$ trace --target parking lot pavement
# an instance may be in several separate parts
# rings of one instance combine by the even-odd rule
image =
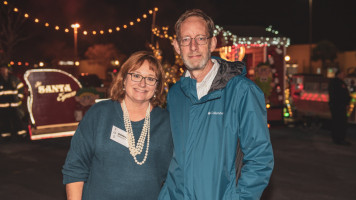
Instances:
[[[3,141],[0,145],[0,200],[36,200],[66,200],[64,186],[62,185],[61,168],[64,162],[66,154],[69,148],[70,138],[62,138],[58,139],[51,139],[39,141]]]
[[[350,146],[342,146],[333,144],[328,130],[324,129],[307,131],[307,129],[298,127],[288,127],[290,128],[279,127],[271,128],[270,132],[275,158],[275,168],[270,183],[261,199],[268,200],[340,200],[356,200],[356,126],[350,126],[348,132],[348,140],[354,145]]]
[[[356,130],[355,125],[348,130],[348,139],[354,145],[350,146],[342,146],[334,145],[331,141],[328,130],[324,129],[316,131],[298,127],[286,127],[282,126],[276,127],[272,126],[270,130],[271,137],[275,158],[275,167],[270,182],[261,199],[267,200],[356,200]],[[71,138],[61,138],[59,139],[50,139],[39,141],[6,141],[0,143],[0,200],[7,200],[21,199],[31,200],[65,200],[65,189],[62,182],[61,168],[64,162],[69,146]]]

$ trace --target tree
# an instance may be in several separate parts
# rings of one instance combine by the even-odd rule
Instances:
[[[335,45],[331,42],[325,40],[318,43],[315,48],[312,49],[312,53],[311,58],[313,61],[321,60],[322,62],[322,74],[325,75],[329,66],[335,66],[335,65],[334,61],[337,56],[337,49]]]
[[[114,45],[115,44],[96,44],[90,47],[89,47],[85,53],[85,57],[91,60],[94,60],[101,64],[103,66],[111,66],[111,61],[115,60],[119,60],[120,63],[127,59],[126,58],[126,55],[120,53]]]
[[[24,34],[24,23],[26,19],[23,14],[18,11],[15,11],[15,7],[8,5],[1,5],[0,8],[0,62],[3,63],[9,63],[9,62],[13,55],[15,46],[21,42],[29,38],[29,36]]]
[[[109,61],[119,59],[120,54],[119,52],[113,44],[96,44],[90,47],[89,47],[85,53],[85,55],[88,59],[99,60],[105,60]]]

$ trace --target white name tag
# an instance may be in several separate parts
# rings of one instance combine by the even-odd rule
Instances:
[[[128,148],[129,147],[128,145],[127,136],[127,132],[126,132],[123,130],[115,126],[114,127],[113,125],[111,134],[110,139]]]

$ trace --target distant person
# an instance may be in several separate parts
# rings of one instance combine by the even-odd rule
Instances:
[[[23,91],[24,93],[24,84],[15,76],[9,73],[9,67],[5,64],[0,65],[0,133],[1,138],[9,138],[11,137],[15,139],[25,136],[27,132],[26,127],[23,121],[24,113],[21,107],[24,96]]]
[[[170,90],[167,98],[170,115],[174,146],[174,153],[169,169],[166,182],[159,196],[159,200],[181,200],[185,199],[206,200],[259,199],[268,183],[271,175],[274,163],[272,148],[267,123],[267,116],[264,95],[257,85],[245,77],[246,69],[242,62],[230,62],[220,59],[212,59],[211,54],[217,45],[217,40],[214,36],[214,23],[210,17],[200,10],[187,10],[176,22],[175,29],[177,37],[173,42],[175,50],[181,57],[187,69],[182,78]]]
[[[86,114],[80,123],[73,137],[63,170],[63,181],[66,186],[68,200],[82,199],[87,200],[115,200],[119,199],[126,200],[142,199],[149,200],[156,200],[162,185],[165,180],[173,149],[170,125],[168,112],[158,106],[164,102],[164,72],[160,63],[151,53],[142,51],[133,54],[122,66],[111,87],[111,100],[102,101],[93,105]]]
[[[331,113],[332,119],[332,139],[335,144],[342,145],[348,145],[352,144],[346,141],[345,141],[347,129],[347,108],[349,104],[351,99],[348,88],[344,81],[345,75],[343,71],[338,70],[335,74],[335,78],[331,79],[330,81],[328,90],[329,94],[329,105]]]

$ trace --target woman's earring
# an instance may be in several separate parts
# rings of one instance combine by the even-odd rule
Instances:
[[[153,97],[156,98],[156,94],[155,93]]]

